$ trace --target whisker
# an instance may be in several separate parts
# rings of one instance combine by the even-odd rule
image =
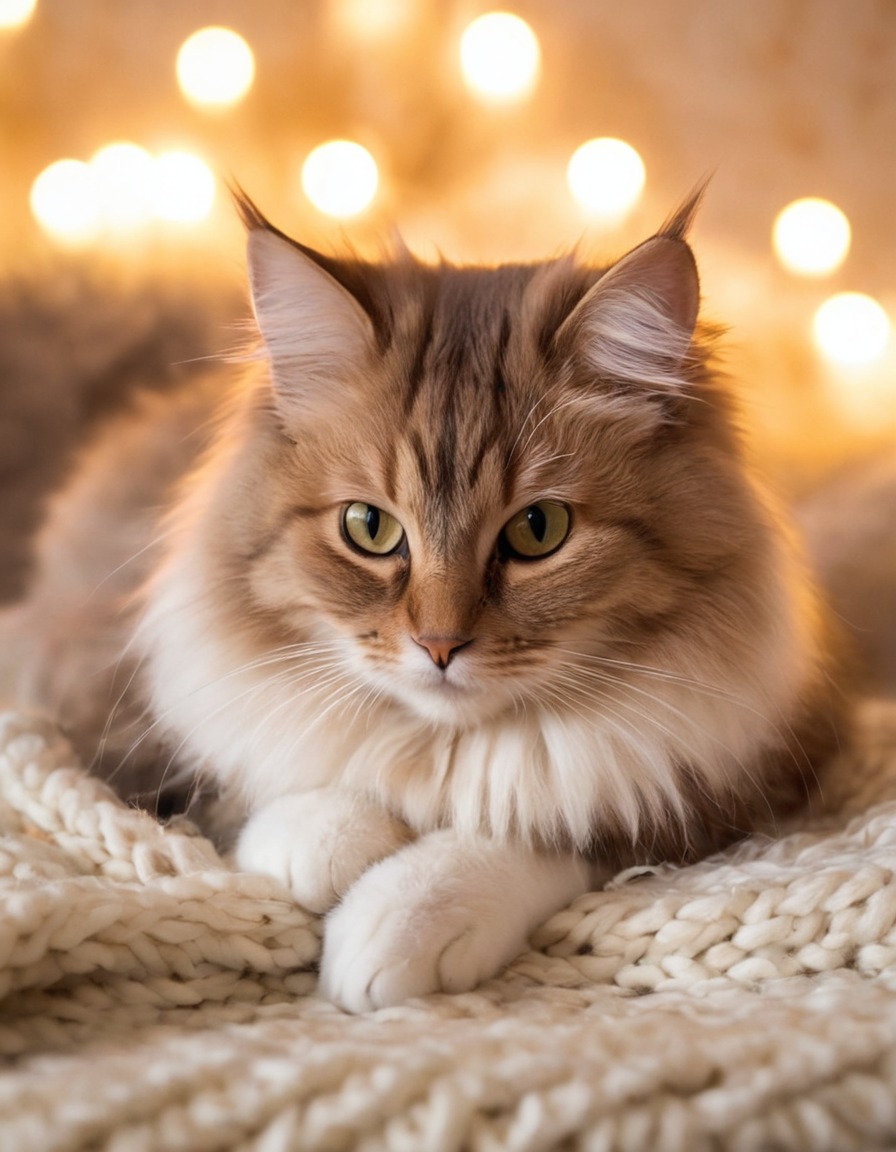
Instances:
[[[312,642],[308,644],[289,644],[246,662],[210,681],[204,683],[193,690],[186,698],[190,699],[246,672],[251,672],[272,664],[302,660],[300,671],[303,678],[329,673],[340,665],[339,654],[334,646],[328,649],[327,642]],[[151,723],[125,753],[125,759],[129,758],[153,731],[161,726],[175,710],[181,706],[182,700],[155,716]],[[217,715],[222,708],[237,702],[253,692],[262,691],[277,679],[269,676],[249,686],[214,711],[213,715]],[[280,675],[297,671],[286,667]],[[317,659],[308,660],[309,655]],[[184,745],[182,740],[178,750]],[[309,652],[308,648],[317,650]]]
[[[770,817],[774,822],[775,814],[767,797],[755,775],[743,760],[720,736],[667,700],[633,684],[614,678],[602,678],[592,670],[581,669],[573,665],[569,670],[575,673],[591,672],[591,687],[606,700],[606,694],[593,687],[594,681],[613,688],[636,693],[654,705],[659,705],[722,749],[750,783],[756,796],[762,796]],[[609,697],[616,704],[627,709],[665,735],[692,757],[695,763],[698,759],[693,747],[682,733],[675,733],[650,712],[637,708],[634,704],[620,699],[615,694]],[[584,685],[578,685],[581,692],[589,691]],[[577,684],[574,678],[571,683]]]
[[[540,405],[548,399],[548,393],[543,393],[532,405],[521,425],[520,430],[510,450],[507,461],[512,462],[521,439],[525,431],[526,426],[533,417],[535,412]]]
[[[85,607],[100,590],[120,572],[149,551],[154,548],[171,535],[173,529],[170,528],[160,533],[130,556],[108,572],[104,576],[93,588],[79,606]]]
[[[732,703],[739,709],[771,726],[773,734],[783,742],[795,766],[800,767],[800,756],[802,759],[802,768],[814,773],[812,762],[780,706],[774,707],[777,719],[752,705],[741,697],[717,686],[664,669],[629,661],[579,652],[575,650],[557,648],[554,650],[615,669],[630,670],[645,676],[674,683],[695,690],[709,697]],[[594,670],[582,668],[583,672]]]
[[[591,699],[595,692],[602,701],[611,703],[632,713],[636,718],[649,724],[675,743],[681,743],[680,737],[664,724],[655,716],[628,701],[622,700],[616,696],[596,688],[592,683],[586,686],[575,679],[561,673],[561,679],[568,687],[576,688],[584,699]],[[644,693],[652,703],[667,703],[659,699],[652,698],[649,693]],[[603,710],[593,709],[593,715],[604,715]],[[631,729],[637,733],[633,723],[629,722]],[[686,746],[686,750],[693,754],[693,749]],[[618,712],[614,711],[614,715],[621,719]]]
[[[738,699],[735,695],[715,685],[685,676],[672,670],[625,660],[621,660],[599,655],[586,653],[573,649],[554,647],[554,651],[583,660],[597,663],[610,668],[617,668],[671,681],[702,691],[708,694],[734,700]]]
[[[171,754],[163,772],[163,778],[187,743],[200,728],[207,724],[225,710],[254,693],[271,689],[276,683],[291,687],[302,681],[298,678],[290,679],[291,670],[287,669],[276,676],[249,686],[235,696],[227,699],[210,712],[205,713],[182,738]],[[263,723],[267,724],[275,713],[292,702],[289,698],[281,701],[265,718]],[[326,687],[340,679],[340,672],[331,672],[322,683]],[[317,681],[316,688],[321,687],[321,681]]]
[[[528,448],[539,429],[545,422],[561,411],[580,402],[578,396],[572,396],[558,401],[538,422],[531,430],[522,448],[523,453]]]

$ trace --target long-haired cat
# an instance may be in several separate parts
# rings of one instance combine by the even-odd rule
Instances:
[[[237,821],[236,864],[281,878],[305,907],[326,914],[321,989],[351,1011],[392,1004],[421,993],[470,989],[515,957],[533,927],[620,865],[690,859],[747,832],[789,796],[804,793],[835,732],[821,619],[793,546],[743,462],[726,389],[712,362],[712,332],[698,323],[699,282],[686,236],[696,201],[610,268],[588,267],[574,258],[493,268],[424,265],[405,252],[384,263],[323,256],[278,232],[244,199],[252,296],[263,355],[247,379],[213,371],[177,396],[147,401],[98,441],[52,509],[40,541],[38,579],[17,615],[19,695],[54,709],[88,758],[99,753],[118,779],[144,774],[144,788],[190,777],[213,784],[224,821]]]

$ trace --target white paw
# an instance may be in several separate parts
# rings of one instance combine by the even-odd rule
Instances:
[[[363,797],[333,788],[322,788],[303,793],[286,796],[265,806],[252,815],[241,832],[234,853],[235,864],[242,870],[273,876],[289,888],[297,901],[310,911],[321,914],[331,908],[370,865],[394,852],[409,841],[411,835],[406,825]]]
[[[325,927],[320,986],[323,994],[354,1013],[392,1005],[429,993],[468,991],[489,978],[524,950],[529,933],[536,925],[587,887],[585,867],[575,860],[537,858],[525,851],[491,844],[472,845],[458,841],[450,831],[428,835],[367,871],[328,917]]]
[[[321,968],[321,992],[353,1013],[402,1003],[410,998],[439,991],[460,992],[474,988],[522,951],[526,941],[513,932],[509,939],[494,911],[474,904],[424,900],[403,904],[392,881],[399,880],[396,857],[379,863],[351,889],[345,900],[330,914],[326,923]]]

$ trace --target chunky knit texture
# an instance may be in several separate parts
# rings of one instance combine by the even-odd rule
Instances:
[[[415,1152],[457,1149],[719,1150],[792,1149],[844,1151],[891,1147],[896,1139],[896,704],[877,702],[865,706],[856,749],[843,756],[832,816],[685,869],[634,870],[552,918],[508,971],[472,994],[430,997],[364,1017],[350,1017],[314,995],[321,926],[274,881],[236,873],[188,824],[161,827],[85,773],[51,723],[13,712],[0,717],[0,1047],[7,1063],[0,1077],[0,1146],[22,1152],[105,1148],[117,1152],[363,1148]]]

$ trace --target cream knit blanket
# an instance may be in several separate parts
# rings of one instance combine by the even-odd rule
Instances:
[[[896,704],[874,703],[865,708],[859,749],[844,760],[837,818],[766,841],[757,840],[696,867],[623,875],[605,891],[583,897],[537,932],[531,951],[475,994],[431,997],[364,1017],[350,1017],[314,996],[320,925],[271,880],[234,873],[189,826],[162,828],[84,773],[50,723],[10,712],[0,718],[0,1046],[7,1063],[0,1076],[0,1147],[6,1152],[199,1150],[388,1149],[402,1152],[568,1148],[661,1152],[736,1149],[866,1150],[895,1146],[896,1121]]]

